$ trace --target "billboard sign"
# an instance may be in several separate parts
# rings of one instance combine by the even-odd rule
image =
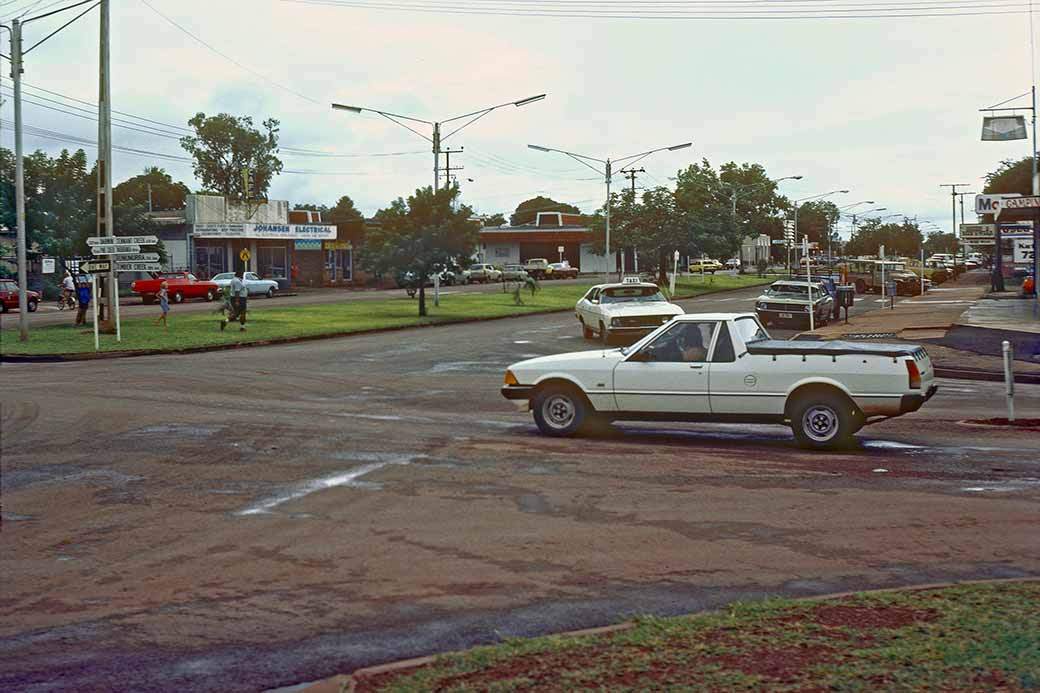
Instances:
[[[1021,115],[1011,115],[1009,116],[985,116],[983,121],[981,141],[1007,141],[1028,139],[1025,117]]]
[[[1020,197],[1020,194],[978,194],[975,199],[976,202],[975,209],[976,214],[997,214],[1003,201],[1011,198]]]

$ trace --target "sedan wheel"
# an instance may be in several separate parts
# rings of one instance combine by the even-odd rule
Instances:
[[[536,396],[532,404],[532,410],[535,421],[539,429],[543,434],[558,437],[570,436],[576,433],[585,421],[587,407],[583,397],[570,388],[558,387],[551,387],[545,389]]]
[[[215,292],[212,290],[208,290],[205,298],[207,302],[211,302],[216,299],[215,298]]]
[[[30,299],[27,303],[27,308],[28,312],[36,312],[38,305],[37,300]]]
[[[593,330],[586,325],[582,319],[581,323],[582,331],[582,335],[584,339],[592,339],[594,335]]]
[[[266,297],[269,299],[274,298],[275,294],[275,289],[271,286],[266,293]]]
[[[183,293],[177,290],[172,296],[174,303],[178,304],[183,302],[184,298]]]

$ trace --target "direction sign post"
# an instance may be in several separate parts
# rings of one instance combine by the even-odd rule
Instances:
[[[157,272],[161,271],[161,265],[156,262],[122,262],[120,256],[115,256],[117,261],[116,272]]]
[[[139,253],[141,248],[136,244],[101,244],[90,246],[93,255],[115,255],[127,253]]]
[[[111,271],[112,267],[112,262],[108,259],[99,260],[84,261],[80,263],[80,271],[89,274],[106,273]]]
[[[125,253],[121,252],[115,255],[114,259],[120,263],[129,262],[135,262],[158,263],[160,258],[158,253]]]
[[[88,246],[115,244],[148,245],[156,245],[159,241],[156,236],[150,235],[148,236],[126,236],[104,237],[88,237],[86,241]]]

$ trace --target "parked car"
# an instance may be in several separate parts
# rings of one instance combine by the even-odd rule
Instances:
[[[525,281],[529,275],[522,264],[506,264],[502,269],[502,275],[501,279],[504,281]]]
[[[716,260],[710,259],[697,259],[690,261],[689,268],[689,273],[701,273],[701,272],[714,274],[716,271],[724,269],[722,264]]]
[[[627,278],[621,283],[612,283],[593,286],[576,304],[575,313],[581,325],[583,337],[588,339],[596,335],[607,345],[612,336],[620,334],[642,336],[683,312],[681,307],[667,300],[656,284],[640,281],[636,278]]]
[[[828,294],[833,300],[832,315],[834,319],[840,318],[840,308],[838,304],[838,286],[841,280],[839,275],[818,274],[813,273],[812,277],[812,281],[819,284]],[[796,279],[800,281],[809,281],[809,275],[797,275]]]
[[[548,260],[544,258],[530,258],[523,263],[523,267],[528,274],[536,279],[540,279],[544,278],[550,264]]]
[[[576,268],[571,266],[566,262],[560,263],[551,263],[548,268],[545,277],[547,279],[574,279],[578,277],[580,271]]]
[[[484,283],[501,281],[502,276],[502,272],[490,264],[475,264],[462,272],[462,283]]]
[[[6,312],[9,310],[17,310],[19,307],[19,297],[20,295],[17,283],[12,280],[5,280],[0,280],[0,312]],[[37,310],[41,297],[39,293],[31,290],[27,290],[26,295],[26,306],[28,312],[34,312]]]
[[[396,282],[400,288],[405,288],[409,296],[414,296],[417,291],[419,285],[415,273],[411,271],[407,271],[397,275]],[[440,273],[440,286],[450,286],[458,283],[457,276],[453,270],[442,270]],[[433,287],[434,274],[426,276],[423,282],[423,287]]]
[[[681,314],[628,348],[596,350],[539,357],[515,363],[507,369],[501,394],[531,413],[541,433],[551,436],[571,436],[602,422],[618,420],[658,420],[787,424],[802,447],[823,449],[847,444],[863,425],[916,411],[935,394],[934,370],[926,352],[920,345],[772,340],[754,315],[745,313]]]
[[[795,280],[780,280],[772,284],[756,301],[756,313],[760,321],[765,324],[792,324],[798,327],[806,327],[810,325],[809,314],[811,305],[815,327],[825,325],[834,315],[834,299],[823,285],[815,279],[811,282]]]
[[[243,279],[250,296],[257,295],[265,295],[269,298],[273,298],[278,289],[278,281],[261,279],[258,275],[252,272],[245,272]],[[232,271],[215,275],[212,280],[222,290],[229,286],[235,275]]]
[[[726,269],[738,269],[741,265],[741,260],[738,258],[731,258],[726,260],[725,265]]]
[[[162,282],[166,281],[168,285],[168,294],[171,302],[178,303],[191,298],[203,298],[207,301],[213,301],[220,292],[220,287],[212,281],[205,281],[197,279],[194,275],[186,271],[176,271],[172,272],[162,272],[153,274],[151,279],[133,281],[130,291],[141,296],[144,303],[149,304],[154,302]]]

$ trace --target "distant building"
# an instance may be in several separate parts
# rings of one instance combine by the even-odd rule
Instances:
[[[760,234],[756,236],[744,238],[741,245],[740,254],[741,265],[755,267],[761,259],[770,262],[771,244],[771,237],[765,234]]]
[[[552,262],[566,261],[583,272],[607,272],[607,262],[604,256],[595,254],[592,250],[592,233],[588,226],[582,223],[580,215],[560,212],[538,212],[534,222],[515,226],[506,225],[482,228],[479,234],[479,243],[476,257],[478,261],[498,265],[522,263],[530,258],[545,258]]]

